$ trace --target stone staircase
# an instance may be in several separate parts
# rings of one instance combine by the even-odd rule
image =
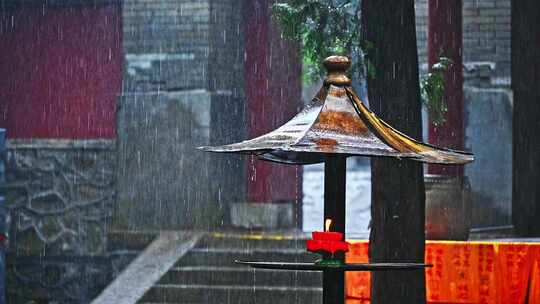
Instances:
[[[305,240],[296,236],[288,238],[276,235],[244,235],[236,233],[227,235],[219,234],[207,234],[162,277],[138,302],[146,304],[187,303],[232,303],[236,304],[251,303],[255,304],[280,303],[322,303],[322,273],[316,272],[281,271],[273,270],[255,270],[246,266],[235,264],[233,260],[266,261],[311,262],[317,259],[316,255],[310,254],[305,251]]]
[[[107,237],[107,251],[111,254],[113,278],[115,277],[124,269],[151,243],[155,240],[158,234],[156,233],[136,232],[114,231],[112,232],[108,232]]]

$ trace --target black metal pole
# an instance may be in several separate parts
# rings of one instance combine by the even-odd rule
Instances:
[[[343,239],[345,239],[345,214],[346,170],[346,159],[344,156],[332,155],[327,155],[325,160],[324,199],[324,219],[331,219],[332,223],[330,229],[332,231],[343,233]],[[341,304],[345,303],[345,276],[343,270],[325,270],[323,273],[323,304]],[[345,255],[342,253],[338,253],[333,257],[345,262]]]

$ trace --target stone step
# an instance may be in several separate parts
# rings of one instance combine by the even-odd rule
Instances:
[[[282,303],[315,304],[322,303],[322,288],[286,286],[257,287],[249,286],[245,287],[241,286],[221,285],[187,285],[165,284],[158,284],[148,291],[138,303],[194,303],[221,304],[225,303],[244,304],[269,304]]]
[[[208,248],[231,247],[245,249],[269,249],[292,248],[305,248],[305,241],[310,238],[310,235],[300,232],[293,232],[280,234],[270,233],[228,233],[211,233],[201,239],[197,247],[202,248]]]
[[[115,231],[107,232],[107,248],[108,252],[120,250],[125,251],[142,251],[157,237],[158,233],[144,232]]]
[[[307,252],[303,249],[281,249],[277,250],[269,249],[262,249],[246,250],[235,248],[194,248],[181,259],[177,262],[176,267],[193,266],[220,266],[233,267],[238,265],[234,263],[235,260],[252,261],[273,261],[278,262],[282,261],[291,262],[313,262],[319,258],[318,255]]]
[[[142,251],[156,239],[158,233],[140,232],[118,231],[109,231],[107,234],[107,250],[110,256],[112,265],[112,277],[114,278],[122,272]]]
[[[322,273],[314,271],[305,272],[297,271],[290,271],[253,269],[248,267],[217,267],[199,266],[191,267],[176,267],[171,269],[159,281],[160,284],[183,284],[206,285],[227,285],[250,286],[291,286],[300,285],[303,287],[318,287],[322,285]]]

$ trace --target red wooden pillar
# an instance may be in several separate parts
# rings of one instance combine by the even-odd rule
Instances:
[[[252,138],[271,131],[293,117],[301,106],[301,66],[298,47],[295,43],[284,41],[277,26],[271,19],[271,7],[272,0],[250,0],[245,2],[245,48],[244,77],[247,108],[247,121],[248,137]],[[258,160],[254,158],[248,160],[247,169],[247,202],[258,202],[295,201],[298,195],[298,185],[297,168]]]
[[[463,100],[462,27],[462,0],[429,0],[428,4],[429,8],[428,21],[428,62],[430,69],[438,60],[441,56],[446,57],[452,60],[453,64],[445,74],[444,82],[445,90],[443,99],[448,108],[445,123],[439,126],[430,123],[429,128],[429,141],[435,145],[462,150],[464,145]],[[449,176],[463,176],[463,166],[450,166],[428,165],[428,173],[433,174],[439,174]]]

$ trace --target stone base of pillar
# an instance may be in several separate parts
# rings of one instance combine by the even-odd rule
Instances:
[[[462,180],[461,178],[436,175],[425,175],[426,201],[426,239],[433,239],[460,240],[467,240],[468,238],[471,225],[471,214],[470,185],[466,177]]]
[[[237,228],[258,229],[270,230],[275,229],[290,229],[299,226],[295,222],[294,202],[266,203],[248,203],[235,203],[230,205],[230,218],[232,226]]]

